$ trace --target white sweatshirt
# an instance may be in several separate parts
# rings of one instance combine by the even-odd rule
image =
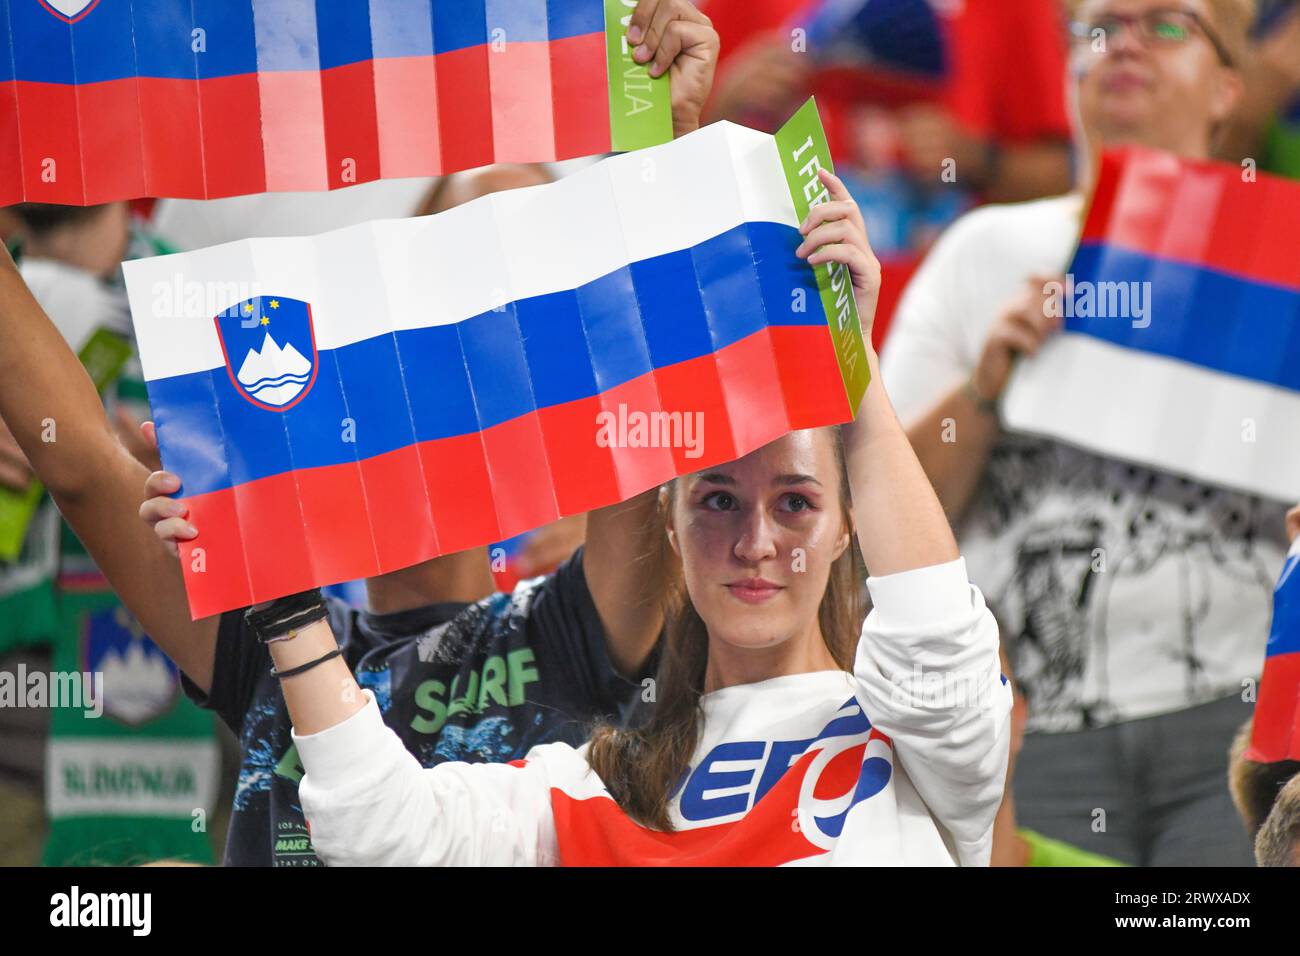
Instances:
[[[672,833],[646,829],[625,816],[586,762],[586,749],[559,743],[540,745],[515,764],[446,763],[424,769],[385,725],[371,692],[362,711],[316,735],[293,735],[305,772],[299,791],[316,853],[330,865],[818,865],[823,864],[988,865],[994,818],[1003,795],[1009,740],[1010,689],[1000,674],[997,626],[960,560],[867,581],[874,606],[863,627],[853,672],[819,671],[729,687],[704,695],[701,738],[687,774],[671,800]]]

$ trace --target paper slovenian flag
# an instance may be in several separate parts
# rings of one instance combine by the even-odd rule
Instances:
[[[1300,536],[1292,547],[1275,593],[1273,619],[1254,718],[1251,746],[1246,755],[1248,759],[1263,762],[1300,759]]]
[[[382,178],[436,175],[501,161],[550,161],[662,143],[673,135],[667,78],[651,81],[625,48],[625,25],[634,4],[618,0],[0,0],[0,205],[21,201],[88,204],[145,196],[203,198],[275,191],[329,189]]]
[[[503,539],[558,518],[624,500],[673,477],[740,457],[791,430],[849,421],[867,384],[866,360],[847,270],[813,269],[793,254],[809,203],[826,199],[815,172],[831,159],[811,100],[775,137],[727,123],[717,123],[664,146],[613,157],[559,182],[490,195],[435,216],[375,222],[308,238],[257,239],[125,264],[131,306],[165,467],[180,476],[200,536],[181,550],[192,613],[199,617],[319,585],[392,571],[443,554]]]
[[[1106,153],[1066,286],[1064,333],[1017,369],[1002,406],[1009,428],[1044,434],[1104,454],[1286,502],[1300,497],[1300,192],[1300,184],[1263,175],[1249,182],[1238,165],[1188,161],[1159,152],[1133,149]]]

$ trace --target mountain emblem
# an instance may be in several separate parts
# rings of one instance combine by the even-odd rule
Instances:
[[[82,652],[85,672],[101,673],[104,713],[124,724],[138,726],[149,722],[171,711],[180,689],[177,669],[144,632],[136,620],[121,604],[88,614],[85,620]]]
[[[215,320],[230,381],[244,399],[262,409],[284,412],[306,397],[314,383],[319,365],[310,308],[305,302],[281,296],[260,296],[239,303],[217,316]]]

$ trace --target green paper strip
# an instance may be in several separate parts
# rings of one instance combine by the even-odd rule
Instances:
[[[24,492],[0,488],[0,560],[13,561],[18,558],[29,526],[45,491],[39,482],[34,481]],[[104,328],[98,328],[81,350],[79,357],[98,390],[102,392],[120,372],[131,354],[131,345],[124,337]]]
[[[668,73],[656,79],[650,77],[645,67],[635,62],[626,41],[626,31],[637,0],[605,0],[605,28],[606,32],[611,134],[611,150],[618,152],[626,152],[668,142],[673,138],[672,116]]]
[[[814,99],[810,98],[775,134],[775,140],[797,217],[802,223],[813,206],[829,200],[829,195],[816,174],[821,167],[834,172],[828,143]],[[814,267],[817,285],[832,337],[852,414],[855,415],[870,379],[865,346],[848,268],[838,263],[824,263]]]

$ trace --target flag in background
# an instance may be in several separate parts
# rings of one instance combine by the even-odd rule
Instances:
[[[1273,618],[1254,717],[1251,745],[1246,754],[1247,759],[1263,762],[1300,759],[1300,536],[1292,547],[1275,592]]]
[[[165,468],[178,474],[200,537],[182,547],[182,565],[195,618],[320,585],[397,570],[442,554],[505,539],[559,518],[624,500],[679,474],[737,458],[791,430],[850,420],[867,382],[866,359],[847,269],[810,268],[793,254],[809,203],[825,198],[815,171],[831,159],[811,100],[775,137],[722,122],[651,150],[614,157],[555,183],[490,195],[434,216],[369,223],[309,238],[258,239],[125,264],[133,315]]]
[[[1003,418],[1009,428],[1043,434],[1104,454],[1289,503],[1300,491],[1300,273],[1300,184],[1262,174],[1254,181],[1237,165],[1186,160],[1152,150],[1126,149],[1106,153],[1063,293],[1064,332],[1032,359],[1020,362],[1003,403]]]
[[[654,81],[622,51],[622,0],[370,0],[342,3],[323,0],[0,0],[0,205],[21,201],[91,204],[143,196],[205,198],[275,191],[329,189],[382,178],[436,175],[501,161],[550,161],[663,142],[672,136],[667,77]]]
[[[181,691],[179,672],[125,608],[71,531],[64,525],[57,588],[58,623],[51,665],[56,674],[100,674],[98,712],[64,702],[53,709],[46,751],[45,798],[50,830],[42,855],[43,866],[130,865],[163,859],[211,864],[214,859],[207,823],[215,807],[219,787],[220,755],[214,715],[191,702]]]

